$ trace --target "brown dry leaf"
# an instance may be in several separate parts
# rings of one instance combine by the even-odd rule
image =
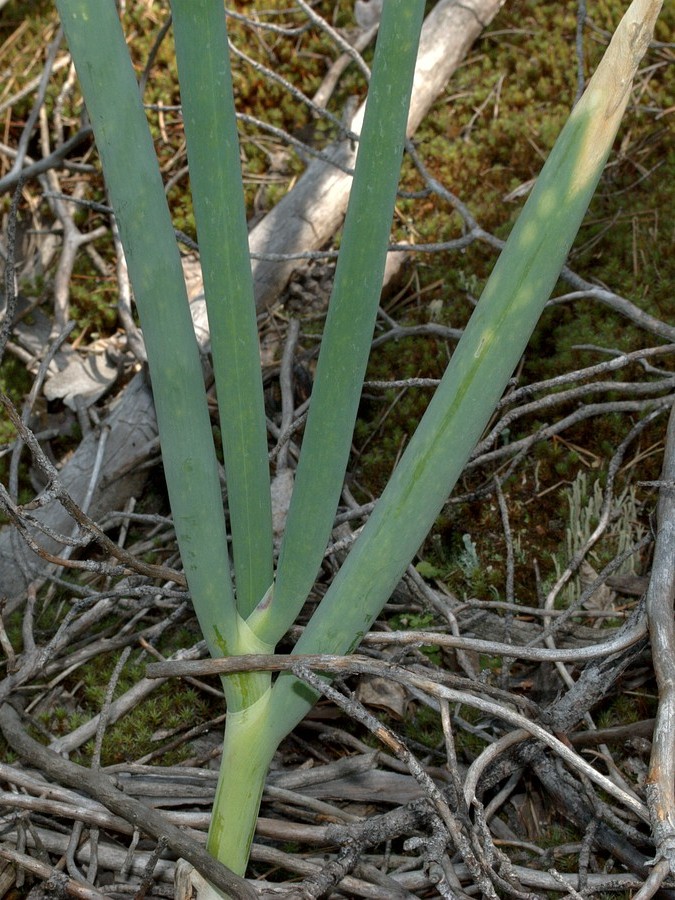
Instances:
[[[382,710],[400,720],[404,720],[409,703],[409,699],[406,690],[402,685],[378,676],[364,676],[360,680],[356,690],[356,697],[364,706]]]
[[[586,601],[584,605],[588,608],[604,610],[612,609],[616,598],[616,593],[604,584],[596,589],[593,593]],[[591,564],[584,560],[581,565],[579,572],[580,582],[582,591],[586,590],[598,578],[598,573]]]

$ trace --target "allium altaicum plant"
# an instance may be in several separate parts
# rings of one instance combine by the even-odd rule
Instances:
[[[314,583],[330,534],[342,486],[377,311],[402,156],[424,0],[388,0],[384,3],[354,178],[291,503],[275,570],[266,430],[260,362],[225,14],[222,0],[172,0],[173,23],[192,192],[208,314],[224,454],[232,556],[228,555],[228,535],[202,372],[179,255],[154,148],[115,4],[109,0],[56,0],[93,127],[138,306],[152,381],[167,485],[181,557],[199,623],[213,658],[252,653],[270,654],[297,617]],[[354,649],[380,612],[447,499],[519,359],[551,293],[599,179],[629,97],[633,76],[649,42],[661,1],[633,0],[598,68],[559,137],[497,263],[439,387],[376,507],[293,652],[346,654]],[[310,710],[317,696],[291,674],[248,673],[223,677],[228,712],[220,774],[207,849],[234,872],[244,874],[266,774],[278,744]]]

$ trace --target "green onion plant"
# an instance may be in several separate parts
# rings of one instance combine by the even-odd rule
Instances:
[[[222,0],[172,0],[171,6],[191,184],[211,338],[226,475],[231,554],[201,366],[177,246],[150,132],[115,4],[109,0],[56,0],[93,129],[127,261],[147,350],[167,484],[179,548],[194,607],[210,652],[214,657],[271,652],[295,620],[313,586],[329,538],[342,486],[376,317],[400,169],[424,0],[388,0],[384,3],[352,189],[290,507],[275,569],[266,431],[259,351],[225,14]],[[657,0],[633,0],[587,90],[572,112],[506,244],[437,391],[370,518],[295,647],[294,653],[345,653],[353,650],[373,623],[431,528],[491,415],[554,286],[603,169],[661,5]],[[220,775],[208,840],[208,851],[239,875],[245,872],[265,777],[277,746],[310,709],[317,696],[291,674],[246,673],[222,678],[228,711]]]

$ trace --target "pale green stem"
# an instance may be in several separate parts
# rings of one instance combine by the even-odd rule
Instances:
[[[57,0],[57,5],[84,96],[104,170],[109,195],[117,220],[141,321],[150,370],[167,486],[184,569],[203,633],[213,656],[227,655],[237,641],[239,619],[234,604],[221,493],[199,352],[190,316],[182,268],[152,140],[115,4],[106,0]]]
[[[350,205],[344,235],[338,272],[312,398],[313,426],[308,425],[303,442],[303,457],[309,460],[298,474],[280,567],[280,581],[275,587],[271,607],[266,600],[248,622],[261,641],[275,641],[294,619],[303,599],[298,592],[309,590],[324,549],[343,480],[377,306],[400,166],[415,59],[424,5],[420,0],[393,0],[386,8],[375,61],[356,171],[354,200]],[[210,851],[236,872],[244,872],[266,773],[279,737],[267,724],[272,716],[270,691],[253,706],[228,716],[225,735],[225,746],[208,845]]]
[[[342,488],[378,306],[401,163],[416,57],[425,4],[422,0],[386,0],[380,24],[354,178],[316,374],[297,473],[280,554],[273,596],[253,614],[248,623],[265,642],[275,644],[296,618],[312,586],[322,560]]]
[[[172,0],[173,23],[192,192],[208,315],[222,437],[235,573],[237,608],[244,619],[259,602],[273,581],[272,524],[263,387],[241,168],[224,6],[211,0]]]
[[[238,874],[243,875],[246,869],[266,776],[278,743],[267,729],[272,691],[268,689],[255,703],[236,713],[228,713],[220,772],[213,809],[207,844],[208,851]]]

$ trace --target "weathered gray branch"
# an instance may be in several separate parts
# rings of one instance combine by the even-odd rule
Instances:
[[[671,872],[675,872],[675,748],[673,744],[673,735],[675,727],[675,625],[673,617],[673,605],[675,597],[675,486],[675,411],[671,410],[666,440],[657,514],[658,524],[651,575],[646,596],[646,606],[654,667],[659,693],[659,700],[653,737],[649,773],[645,791],[650,813],[653,834],[657,849],[657,859],[662,858],[669,862]]]

